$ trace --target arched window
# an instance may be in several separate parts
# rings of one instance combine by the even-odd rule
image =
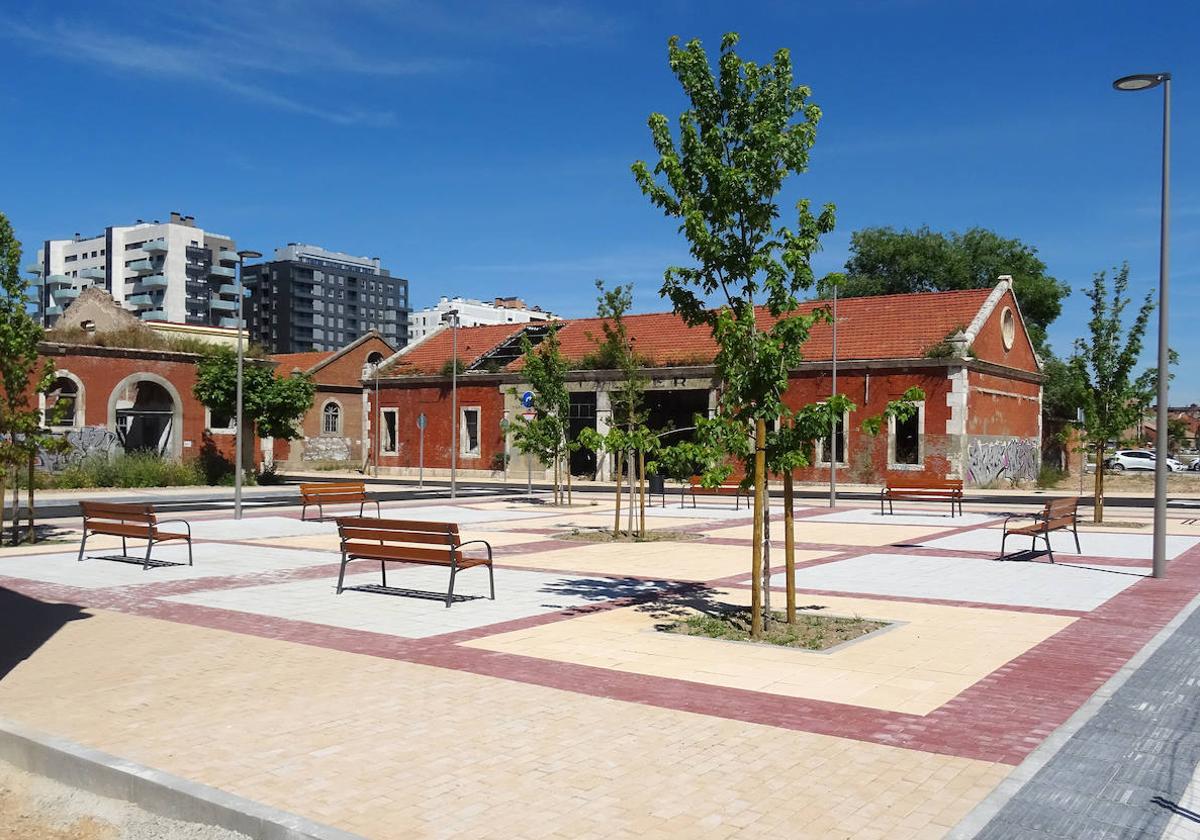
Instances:
[[[338,434],[340,431],[341,407],[338,403],[332,401],[325,404],[323,409],[322,434]]]
[[[55,427],[60,428],[75,427],[77,423],[77,413],[79,393],[79,385],[72,379],[64,376],[60,376],[54,380],[51,388],[46,396],[46,418]]]
[[[369,354],[366,360],[368,364],[373,365],[379,364],[383,359],[383,354],[377,351],[376,351]]]

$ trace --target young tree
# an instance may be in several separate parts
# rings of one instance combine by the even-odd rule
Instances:
[[[754,455],[743,460],[755,486],[752,606],[752,636],[761,637],[763,627],[762,544],[764,531],[766,422],[781,416],[781,396],[787,385],[787,372],[802,360],[801,348],[814,322],[829,319],[825,309],[798,316],[799,293],[814,283],[809,260],[818,247],[819,237],[834,228],[834,207],[828,204],[815,216],[807,199],[798,202],[795,229],[779,224],[778,196],[788,175],[805,172],[820,115],[807,86],[795,84],[789,51],[778,50],[770,63],[760,65],[736,55],[737,33],[722,37],[716,78],[702,44],[696,39],[681,48],[675,36],[668,42],[668,62],[691,105],[679,117],[678,138],[673,137],[667,116],[655,113],[649,117],[650,134],[659,158],[652,170],[643,160],[632,165],[634,176],[651,203],[678,222],[696,265],[670,267],[665,272],[662,293],[689,326],[708,325],[719,347],[715,361],[721,384],[718,417],[744,434],[753,428]]]
[[[13,543],[18,541],[19,474],[24,466],[29,470],[28,496],[29,540],[34,540],[34,491],[32,477],[32,464],[38,448],[46,442],[36,395],[49,389],[54,373],[53,362],[47,361],[40,364],[37,346],[43,335],[43,329],[27,311],[27,284],[20,276],[21,247],[6,216],[0,212],[0,535],[4,527],[3,500],[6,479],[11,474],[14,490],[13,515]]]
[[[535,348],[526,336],[522,336],[523,370],[534,396],[535,419],[529,420],[518,418],[512,424],[514,445],[524,454],[536,456],[542,463],[553,466],[553,504],[557,506],[563,502],[562,484],[563,460],[575,445],[569,439],[569,418],[570,400],[565,379],[570,366],[561,352],[557,326],[551,325],[544,340]],[[569,495],[569,463],[566,470]]]
[[[1167,437],[1169,449],[1174,450],[1178,450],[1190,447],[1193,437],[1187,422],[1181,418],[1170,418],[1168,421],[1168,435]]]
[[[294,370],[289,376],[278,376],[274,370],[263,364],[243,364],[243,417],[251,423],[259,436],[290,440],[302,435],[297,422],[313,405],[316,388],[310,376]],[[205,354],[198,363],[193,395],[202,403],[217,413],[233,416],[236,411],[237,362],[235,353],[226,347]],[[243,457],[252,450],[244,448]]]
[[[1096,458],[1094,501],[1094,522],[1103,522],[1105,450],[1109,441],[1120,441],[1127,431],[1136,425],[1153,398],[1158,383],[1154,369],[1135,374],[1150,316],[1155,308],[1152,292],[1147,294],[1132,323],[1127,328],[1123,321],[1124,312],[1131,301],[1127,294],[1129,271],[1127,263],[1114,273],[1110,295],[1105,271],[1095,273],[1092,288],[1085,293],[1091,302],[1092,316],[1088,325],[1089,337],[1077,339],[1070,367],[1082,393],[1084,414],[1082,429],[1086,442],[1095,448]]]

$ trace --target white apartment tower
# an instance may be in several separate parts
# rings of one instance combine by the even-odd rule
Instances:
[[[236,249],[233,239],[196,228],[194,217],[172,212],[167,223],[139,221],[134,225],[109,227],[98,236],[45,241],[29,271],[33,274],[40,315],[45,326],[50,327],[85,287],[96,286],[107,290],[118,304],[136,313],[142,320],[230,327],[237,327]]]
[[[491,303],[469,298],[442,296],[436,305],[412,312],[409,316],[409,327],[408,338],[411,343],[423,338],[444,325],[443,317],[451,310],[457,310],[460,326],[468,326],[538,322],[557,320],[556,316],[539,308],[530,308],[518,297],[497,297]]]

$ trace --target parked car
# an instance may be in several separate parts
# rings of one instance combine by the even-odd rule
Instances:
[[[1188,470],[1193,471],[1200,472],[1200,458],[1196,458],[1198,459],[1193,460],[1189,466],[1188,465]]]
[[[1143,450],[1119,450],[1105,460],[1105,467],[1113,472],[1136,471],[1153,471],[1156,466],[1156,458],[1155,453]],[[1183,471],[1185,466],[1167,454],[1166,461],[1168,469],[1173,472]]]

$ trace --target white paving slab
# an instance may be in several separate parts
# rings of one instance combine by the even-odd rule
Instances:
[[[652,587],[641,581],[588,577],[565,577],[561,575],[504,569],[496,569],[496,601],[489,600],[487,570],[477,567],[458,573],[454,594],[472,597],[447,609],[441,596],[447,590],[448,570],[436,567],[389,568],[388,587],[429,593],[429,598],[348,590],[336,595],[336,574],[322,579],[222,590],[213,590],[166,598],[172,601],[411,638],[419,638],[460,631],[624,597]],[[347,574],[346,586],[378,585],[380,580],[379,572]]]
[[[189,520],[194,539],[233,540],[257,539],[275,537],[318,535],[337,532],[336,522],[302,521],[291,517],[275,516],[257,516],[240,519]]]
[[[904,510],[892,515],[881,515],[877,509],[848,509],[809,517],[810,521],[862,524],[895,525],[921,525],[942,526],[946,529],[978,525],[1001,518],[995,514],[965,513],[951,517],[948,504],[943,512]]]
[[[1110,568],[1066,566],[1041,562],[989,561],[976,558],[953,558],[884,554],[869,555],[800,569],[796,572],[796,587],[852,593],[871,594],[1072,610],[1092,610],[1142,578],[1143,570],[1115,567]],[[779,574],[772,577],[772,586],[784,586],[784,576]]]
[[[89,589],[148,584],[305,567],[338,562],[337,556],[332,553],[268,547],[231,546],[214,543],[194,544],[194,565],[143,568],[132,563],[100,559],[106,555],[120,555],[120,549],[98,549],[86,552],[84,561],[77,561],[77,552],[0,558],[0,576],[25,579]],[[187,564],[186,545],[168,543],[154,547],[151,559]],[[130,555],[141,558],[137,543],[130,541]]]
[[[555,508],[549,506],[537,510],[479,509],[447,505],[393,506],[385,504],[383,508],[383,517],[388,518],[440,522],[467,523],[500,522],[519,519],[544,518],[557,512]]]
[[[1082,554],[1099,557],[1115,557],[1150,561],[1152,557],[1153,539],[1152,534],[1135,534],[1080,532],[1079,537]],[[999,554],[1002,536],[1002,528],[982,529],[920,543],[924,547],[952,550],[968,550]],[[1051,544],[1057,559],[1067,560],[1076,553],[1073,535],[1068,532],[1051,532]],[[1167,557],[1171,559],[1200,543],[1200,537],[1169,535],[1165,538]],[[1009,553],[1028,550],[1031,544],[1030,538],[1013,536],[1008,539],[1004,550]],[[1037,546],[1044,551],[1044,543],[1039,538]]]
[[[748,519],[753,516],[753,511],[744,505],[739,509],[735,509],[732,505],[708,504],[698,503],[697,508],[692,508],[690,504],[683,508],[669,502],[667,507],[647,507],[646,511],[647,517],[682,518],[718,521]],[[783,507],[771,507],[771,516],[782,516]],[[798,512],[806,508],[795,507]]]

